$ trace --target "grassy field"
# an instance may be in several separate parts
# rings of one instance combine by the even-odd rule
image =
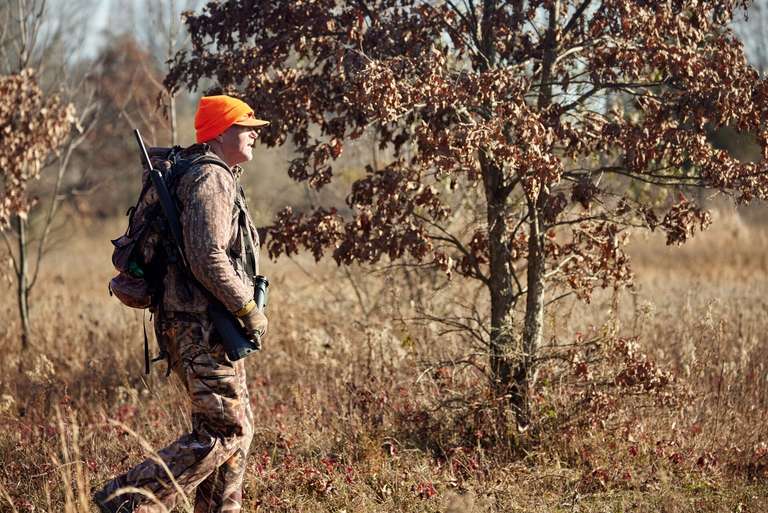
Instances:
[[[421,311],[447,312],[471,300],[481,308],[487,300],[456,280],[434,293],[441,276],[404,276],[355,268],[348,271],[304,256],[261,264],[271,281],[270,332],[264,352],[248,359],[250,390],[257,425],[245,485],[246,511],[280,512],[768,512],[768,337],[765,332],[768,232],[764,226],[747,226],[732,214],[720,214],[713,228],[682,248],[666,248],[657,237],[634,241],[631,248],[637,277],[634,291],[597,294],[590,304],[563,301],[549,310],[546,343],[534,395],[535,429],[522,433],[497,414],[486,388],[484,349],[422,317]],[[88,489],[142,459],[148,447],[160,448],[190,426],[182,394],[176,379],[166,379],[159,364],[148,377],[143,375],[141,313],[124,307],[108,296],[106,285],[111,275],[109,238],[121,230],[119,222],[71,226],[67,243],[48,257],[44,280],[32,296],[33,350],[20,356],[13,285],[4,282],[0,309],[0,435],[0,511],[89,512]]]

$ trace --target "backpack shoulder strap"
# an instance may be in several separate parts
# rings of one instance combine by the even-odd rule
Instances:
[[[215,156],[208,154],[203,154],[187,159],[179,159],[174,161],[173,171],[174,179],[182,175],[191,169],[195,167],[207,164],[216,165],[225,169],[231,171],[230,167],[222,160]]]

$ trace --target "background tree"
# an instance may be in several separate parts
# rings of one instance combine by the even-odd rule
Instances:
[[[184,30],[179,13],[195,9],[200,5],[200,0],[187,0],[183,2],[172,0],[161,2],[150,0],[145,0],[143,10],[146,14],[147,23],[142,24],[146,30],[144,37],[148,51],[159,62],[168,67],[175,54],[183,48],[188,47],[189,39],[189,34]],[[168,122],[170,126],[170,140],[172,145],[178,144],[178,139],[176,95],[163,88],[159,78],[155,84],[163,95],[163,103],[167,113]],[[148,72],[147,77],[152,77],[155,75]]]
[[[163,77],[175,52],[189,45],[189,37],[181,23],[180,10],[200,5],[195,1],[164,0],[135,2],[126,6],[124,2],[111,2],[111,8],[107,9],[110,31],[104,33],[93,59],[93,64],[88,85],[94,89],[96,99],[102,107],[97,125],[74,157],[77,169],[90,169],[89,176],[83,179],[83,189],[98,190],[99,195],[91,195],[88,202],[75,201],[78,211],[85,215],[93,214],[103,217],[122,213],[134,201],[140,177],[135,145],[131,138],[125,136],[134,128],[139,128],[150,145],[167,146],[186,140],[194,133],[191,123],[177,123],[177,114],[185,120],[193,116],[195,104],[186,94],[169,94],[162,84]]]
[[[52,152],[56,151],[65,141],[69,134],[74,120],[74,108],[70,105],[63,105],[56,96],[46,97],[36,83],[32,71],[26,70],[18,74],[0,76],[0,169],[3,187],[0,193],[0,230],[7,228],[11,220],[14,219],[18,248],[13,264],[17,280],[18,307],[22,326],[22,349],[26,350],[29,343],[29,293],[35,282],[29,280],[27,226],[27,214],[34,202],[27,196],[27,189],[30,181],[38,177],[42,166]],[[15,255],[9,239],[3,231],[10,255]],[[39,268],[40,259],[38,259],[35,274]]]
[[[744,201],[767,196],[764,164],[743,164],[707,142],[709,127],[729,126],[756,134],[764,156],[768,148],[768,131],[761,125],[766,113],[766,85],[745,61],[742,46],[729,27],[733,12],[745,1],[537,0],[526,1],[300,0],[293,2],[228,0],[186,17],[194,49],[179,53],[165,84],[173,91],[211,77],[226,90],[238,91],[272,123],[260,136],[267,145],[295,144],[298,153],[287,172],[317,189],[334,180],[334,166],[346,146],[370,132],[383,152],[377,166],[367,165],[364,176],[352,184],[347,200],[349,216],[327,208],[305,213],[281,211],[269,247],[273,256],[309,248],[318,259],[329,249],[338,264],[409,259],[477,280],[487,288],[491,307],[487,317],[472,315],[458,322],[487,345],[495,392],[511,404],[520,427],[531,422],[529,395],[540,353],[545,307],[571,292],[587,300],[596,287],[620,287],[632,282],[632,274],[623,248],[631,228],[664,231],[670,244],[682,243],[709,223],[709,215],[680,193],[691,187],[710,187]]]
[[[82,142],[87,131],[93,124],[97,108],[83,83],[84,72],[74,81],[70,72],[72,49],[82,42],[82,37],[69,37],[73,27],[82,23],[83,2],[76,2],[66,14],[52,21],[48,15],[47,2],[43,0],[17,0],[0,6],[0,63],[2,86],[0,114],[0,167],[3,177],[0,210],[0,229],[8,251],[16,284],[19,316],[21,324],[21,348],[27,350],[30,340],[29,297],[38,277],[60,201],[60,191],[73,152]],[[54,182],[42,222],[32,233],[29,212],[38,199],[29,191],[45,167],[56,167]],[[74,105],[60,96],[72,97],[79,96],[77,103],[82,106],[80,117],[76,119]],[[32,238],[37,250],[32,254]]]
[[[135,143],[126,136],[132,128],[139,128],[152,144],[168,144],[172,138],[169,120],[165,119],[158,107],[157,100],[163,89],[160,84],[162,73],[153,57],[131,34],[120,34],[109,40],[97,58],[98,63],[92,77],[97,96],[104,106],[98,133],[93,132],[91,143],[95,146],[97,141],[101,149],[93,159],[100,168],[111,168],[111,174],[126,174],[137,166]],[[125,162],[125,169],[115,169],[115,164]]]

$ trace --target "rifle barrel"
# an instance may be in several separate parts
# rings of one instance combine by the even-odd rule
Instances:
[[[141,156],[144,166],[151,171],[152,167],[151,161],[141,135],[138,129],[134,129],[133,132],[141,151]]]

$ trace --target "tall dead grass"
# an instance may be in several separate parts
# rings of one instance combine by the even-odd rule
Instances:
[[[686,247],[669,249],[654,237],[635,242],[632,251],[638,278],[635,291],[597,295],[591,304],[561,302],[547,318],[547,359],[541,362],[534,400],[538,422],[526,433],[499,416],[487,392],[484,348],[428,320],[416,321],[421,307],[447,312],[469,301],[482,306],[485,296],[476,296],[457,280],[437,294],[429,283],[443,283],[441,276],[408,276],[341,269],[303,257],[261,264],[271,281],[270,332],[264,352],[248,359],[250,390],[257,426],[244,489],[247,511],[349,512],[632,511],[764,511],[768,505],[766,470],[768,463],[768,342],[764,327],[768,238],[763,228],[746,226],[731,214]],[[142,375],[142,317],[107,296],[106,284],[111,275],[108,238],[121,229],[117,225],[76,230],[66,247],[49,257],[44,284],[32,299],[33,348],[20,366],[14,296],[9,285],[1,298],[0,377],[0,511],[90,511],[87,497],[92,487],[145,457],[147,446],[159,448],[190,427],[181,389],[156,365],[151,376]]]

